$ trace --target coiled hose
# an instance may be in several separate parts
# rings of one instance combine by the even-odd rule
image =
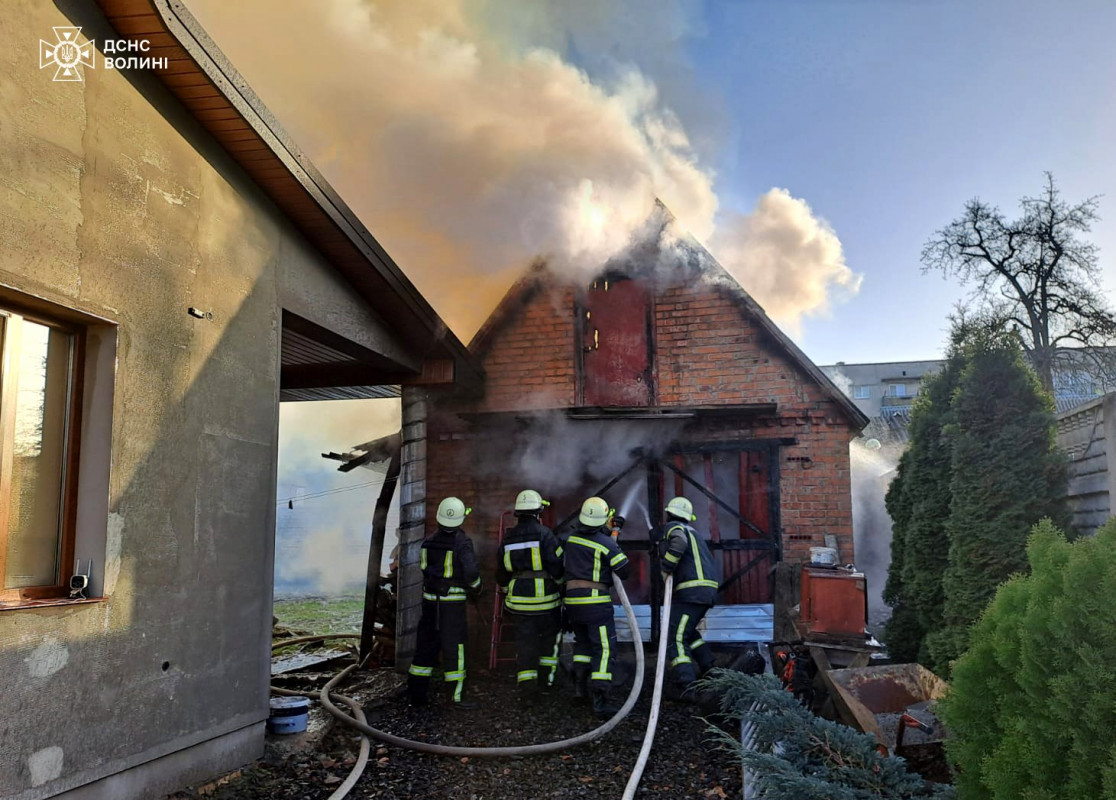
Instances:
[[[344,800],[360,778],[368,762],[371,750],[369,738],[362,733],[358,757],[348,776],[326,800]],[[360,639],[359,634],[327,634],[293,638],[273,644],[272,651],[293,644],[338,639]],[[337,698],[350,708],[356,721],[366,723],[366,718],[361,705],[349,697],[339,696]],[[286,696],[316,697],[316,693],[294,691],[271,686],[271,693]]]
[[[538,755],[561,751],[589,743],[609,733],[631,712],[641,692],[645,671],[645,658],[638,623],[623,584],[617,581],[615,588],[624,610],[634,646],[636,669],[632,687],[624,703],[614,716],[598,727],[581,735],[549,743],[499,747],[479,747],[440,745],[403,738],[372,727],[368,723],[358,703],[350,697],[332,694],[333,689],[362,664],[352,664],[336,675],[320,690],[317,697],[329,713],[362,734],[360,755],[351,773],[327,800],[343,800],[362,775],[370,750],[369,737],[406,749],[438,755],[458,757],[502,757]],[[649,754],[657,723],[667,638],[661,635],[658,658],[658,670],[649,726],[639,760],[625,790],[625,799],[633,796]],[[329,634],[290,639],[274,644],[273,649],[293,644],[331,639],[360,638],[355,634]],[[313,697],[313,694],[271,687],[272,692],[280,695]],[[671,582],[668,578],[664,615],[669,615]],[[334,697],[352,710],[352,717],[336,706],[333,701]]]
[[[351,665],[328,682],[320,691],[319,698],[323,706],[337,718],[369,737],[406,749],[438,755],[458,757],[482,757],[495,758],[546,754],[570,749],[593,741],[610,732],[628,715],[635,704],[642,688],[645,670],[645,662],[641,637],[635,615],[622,583],[617,581],[614,586],[624,608],[635,651],[636,669],[632,688],[625,702],[613,717],[593,730],[577,736],[553,742],[530,745],[495,747],[484,747],[441,745],[403,738],[377,729],[346,714],[333,703],[330,695],[335,686],[347,677],[358,665]]]

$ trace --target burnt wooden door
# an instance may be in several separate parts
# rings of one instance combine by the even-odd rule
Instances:
[[[634,279],[598,279],[589,288],[579,311],[581,318],[581,351],[580,390],[581,404],[588,406],[615,407],[651,406],[653,397],[651,339],[651,300],[647,289]]]
[[[719,447],[676,454],[664,463],[665,473],[664,499],[672,495],[685,496],[693,502],[698,530],[707,533],[711,550],[722,571],[721,604],[771,603],[773,595],[772,567],[779,558],[779,537],[774,521],[778,514],[777,447],[770,444],[758,443],[754,446],[741,448]]]

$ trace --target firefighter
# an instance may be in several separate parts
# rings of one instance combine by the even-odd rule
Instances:
[[[436,515],[438,530],[423,542],[420,553],[420,566],[423,577],[423,602],[414,657],[409,669],[408,692],[412,705],[421,706],[428,702],[430,680],[441,654],[445,682],[454,684],[453,702],[461,707],[469,707],[462,700],[464,681],[466,676],[465,645],[467,633],[467,616],[466,601],[480,592],[480,578],[472,542],[460,528],[470,511],[458,497],[447,497],[439,504]]]
[[[552,687],[557,669],[561,605],[558,582],[563,574],[562,549],[552,531],[541,523],[540,517],[545,506],[549,505],[538,492],[526,488],[517,495],[514,508],[518,523],[504,535],[498,555],[497,582],[506,591],[505,606],[514,619],[517,672],[517,685],[526,693]]]
[[[579,517],[579,524],[565,542],[563,556],[565,576],[565,613],[575,635],[573,670],[577,698],[583,699],[591,693],[593,711],[600,718],[612,717],[619,709],[610,698],[613,656],[616,645],[613,603],[610,594],[614,573],[620,580],[627,576],[630,568],[629,561],[611,535],[607,525],[611,512],[607,503],[599,497],[591,497],[583,503]]]
[[[664,634],[668,636],[669,669],[668,696],[679,699],[693,681],[712,666],[713,658],[708,646],[697,631],[697,627],[713,604],[719,588],[718,570],[706,543],[690,523],[696,520],[691,502],[683,497],[674,497],[666,506],[667,521],[663,531],[661,567],[664,577],[674,575],[673,595],[670,618]]]

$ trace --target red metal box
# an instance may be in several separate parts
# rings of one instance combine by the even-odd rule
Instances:
[[[803,634],[845,638],[866,638],[867,607],[865,576],[861,573],[835,569],[821,569],[804,566],[802,570],[799,626]]]

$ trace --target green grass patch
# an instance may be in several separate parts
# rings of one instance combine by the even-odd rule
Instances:
[[[304,598],[276,600],[274,604],[274,613],[280,626],[309,632],[315,634],[359,632],[363,615],[364,597],[354,595],[329,598]]]

